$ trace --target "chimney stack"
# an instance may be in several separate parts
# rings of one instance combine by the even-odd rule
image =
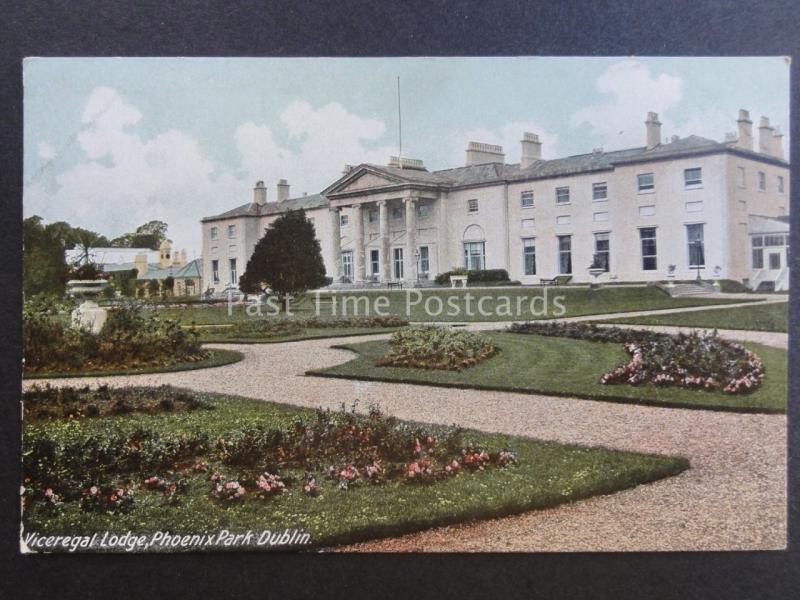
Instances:
[[[737,147],[747,150],[753,150],[753,139],[752,122],[750,119],[749,111],[740,108],[737,121],[738,129],[738,138]]]
[[[653,112],[648,112],[647,119],[645,122],[646,128],[646,146],[648,150],[656,147],[661,144],[661,123],[658,119],[657,113]]]
[[[263,181],[260,180],[256,182],[254,189],[254,196],[253,203],[260,206],[266,204],[267,200],[267,190],[265,186]]]
[[[768,117],[762,116],[759,125],[759,152],[770,155],[774,155],[773,150],[773,137],[774,129],[770,126]]]
[[[539,160],[541,160],[541,152],[542,144],[537,134],[528,132],[524,132],[521,142],[521,153],[520,168],[523,169],[527,168]]]
[[[505,157],[502,146],[478,142],[470,141],[466,150],[466,166],[473,166],[485,164],[500,163],[504,163]]]
[[[784,159],[783,144],[783,140],[782,142],[783,135],[779,127],[776,126],[774,129],[772,142],[773,154],[774,156],[783,160]]]
[[[148,267],[148,256],[145,254],[137,254],[134,259],[134,267],[137,272],[137,277],[141,279],[147,273]]]
[[[286,179],[280,179],[277,185],[277,202],[283,202],[289,198],[290,190],[290,186]]]

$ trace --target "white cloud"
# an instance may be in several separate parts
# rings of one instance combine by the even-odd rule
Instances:
[[[38,146],[38,156],[45,161],[49,161],[57,157],[57,152],[55,148],[50,144],[46,142],[41,142]]]
[[[450,149],[447,155],[451,159],[455,156],[459,156],[463,159],[468,142],[473,141],[499,145],[503,146],[506,163],[516,163],[520,161],[521,147],[520,141],[524,132],[537,133],[542,144],[542,158],[551,159],[559,156],[558,149],[558,134],[548,131],[540,125],[533,122],[526,122],[518,121],[508,123],[498,129],[478,128],[460,132],[450,137],[448,145]]]
[[[683,83],[680,78],[666,73],[652,74],[649,68],[633,59],[627,59],[609,66],[597,79],[596,88],[599,92],[610,96],[609,101],[577,110],[570,118],[570,124],[574,129],[586,124],[593,133],[601,137],[604,149],[644,146],[645,136],[644,122],[648,111],[657,112],[663,125],[662,131],[675,129],[665,113],[682,99]]]
[[[332,103],[316,108],[304,101],[294,101],[281,113],[279,121],[290,141],[283,146],[268,125],[248,122],[238,126],[232,135],[240,157],[238,165],[223,165],[209,157],[196,139],[185,132],[173,129],[147,137],[140,131],[143,114],[112,88],[98,86],[89,96],[82,115],[82,127],[76,139],[83,156],[79,163],[55,176],[56,189],[50,193],[41,182],[34,181],[25,188],[25,215],[39,214],[48,221],[62,220],[112,236],[126,232],[151,219],[166,220],[175,246],[200,253],[200,218],[227,210],[250,201],[253,182],[262,178],[270,188],[271,199],[275,198],[275,184],[279,178],[289,179],[294,197],[304,191],[315,194],[339,175],[344,162],[385,162],[391,150],[376,144],[386,130],[383,122],[349,113],[341,104]],[[43,143],[39,147],[39,154],[50,154],[51,146]]]

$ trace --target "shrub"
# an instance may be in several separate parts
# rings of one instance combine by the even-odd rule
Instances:
[[[377,361],[377,366],[389,366],[449,370],[460,370],[474,365],[493,356],[496,350],[491,340],[474,333],[437,327],[415,327],[395,332],[390,338],[388,353]]]
[[[750,289],[741,282],[736,280],[728,279],[719,280],[720,291],[724,293],[747,293],[751,291]]]
[[[613,327],[603,327],[582,323],[548,322],[544,323],[528,322],[510,326],[509,331],[517,333],[564,337],[601,342],[621,343],[631,358],[629,362],[603,375],[600,382],[604,384],[622,383],[637,384],[651,383],[661,386],[674,386],[712,390],[721,389],[724,393],[735,394],[753,392],[760,386],[765,373],[763,364],[759,357],[738,344],[720,338],[715,332],[705,335],[698,333],[672,335],[645,330],[635,330]]]
[[[508,282],[510,281],[508,272],[503,269],[468,270],[463,268],[453,269],[453,270],[438,274],[435,279],[435,282],[440,285],[449,285],[451,275],[467,275],[468,279],[468,283],[485,283]]]

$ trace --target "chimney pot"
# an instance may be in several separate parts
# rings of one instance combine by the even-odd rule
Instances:
[[[521,153],[520,168],[523,169],[527,168],[542,158],[541,153],[542,144],[537,134],[529,132],[523,132],[521,143]]]
[[[253,202],[260,206],[265,204],[267,200],[267,191],[263,181],[260,180],[256,182],[254,189],[254,197]]]
[[[646,122],[645,120],[646,130],[646,145],[647,149],[651,149],[661,144],[661,122],[659,122],[657,113],[653,112],[648,112]]]
[[[277,201],[282,202],[288,199],[290,194],[290,186],[286,179],[280,179],[277,185]]]

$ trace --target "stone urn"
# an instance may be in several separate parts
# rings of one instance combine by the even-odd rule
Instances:
[[[108,282],[104,280],[69,280],[67,284],[67,292],[69,296],[78,300],[82,300],[81,304],[72,312],[72,327],[87,330],[97,335],[102,329],[107,317],[107,311],[99,306],[96,301],[102,293]]]
[[[599,289],[600,285],[597,280],[600,275],[606,272],[604,268],[597,266],[593,265],[588,268],[588,274],[594,277],[594,281],[590,283],[590,289]]]
[[[674,280],[676,275],[675,273],[676,269],[676,265],[670,264],[668,267],[668,271],[667,275],[668,279],[667,287],[672,288],[675,286]]]

